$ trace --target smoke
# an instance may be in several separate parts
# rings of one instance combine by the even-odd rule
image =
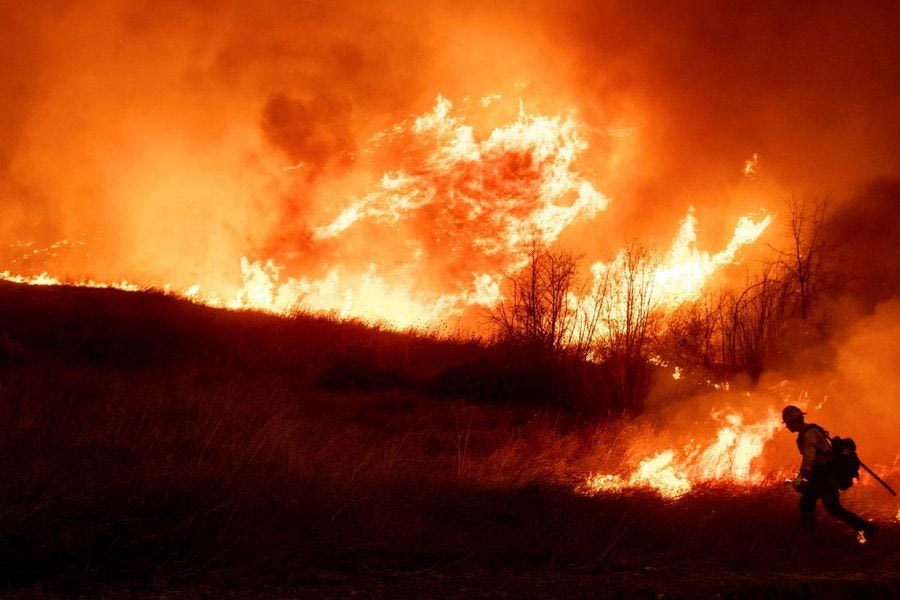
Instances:
[[[900,300],[894,299],[879,305],[873,313],[861,319],[850,328],[846,337],[838,342],[836,376],[844,383],[839,397],[834,398],[826,413],[828,418],[839,424],[847,435],[853,435],[861,444],[860,452],[864,459],[896,468],[900,463],[900,445],[897,440],[897,432],[900,428],[900,417],[896,410],[900,396],[900,387],[896,375],[900,366]]]
[[[763,169],[773,170],[789,189],[802,185],[810,191],[835,191],[836,184],[863,180],[882,170],[896,171],[898,155],[889,142],[897,132],[897,70],[891,57],[898,44],[888,24],[898,9],[890,2],[876,2],[861,10],[851,3],[751,6],[745,3],[673,2],[664,7],[613,3],[568,4],[557,10],[564,17],[550,21],[554,37],[571,39],[571,60],[578,80],[596,87],[595,97],[610,96],[618,105],[630,100],[643,108],[644,125],[657,139],[650,170],[661,175],[727,183],[733,171],[756,151]],[[851,147],[865,151],[865,159],[851,157]],[[651,97],[656,100],[652,111],[646,109]]]
[[[896,232],[900,230],[900,213],[897,209],[900,198],[900,180],[879,180],[866,185],[847,202],[837,207],[829,219],[827,233],[830,248],[835,254],[834,263],[838,271],[837,276],[841,283],[838,293],[853,302],[844,310],[871,313],[878,304],[900,294],[900,254],[897,247]]]
[[[119,2],[77,6],[5,5],[10,31],[2,50],[8,72],[3,79],[3,152],[0,164],[4,238],[46,246],[66,237],[85,241],[91,247],[91,259],[64,257],[25,267],[107,279],[127,278],[157,285],[171,280],[177,286],[237,279],[240,257],[268,246],[286,230],[303,233],[306,217],[335,184],[311,185],[347,172],[358,141],[381,124],[374,113],[405,107],[403,87],[416,88],[415,35],[362,10],[358,20],[345,16],[357,9],[288,3],[247,8],[243,3],[169,3]]]
[[[303,169],[306,177],[313,179],[326,167],[333,163],[346,167],[353,159],[355,145],[349,130],[351,108],[348,102],[322,95],[314,97],[308,103],[279,92],[268,99],[263,110],[262,129],[268,142],[281,151],[292,164],[288,169]]]
[[[834,359],[830,368],[802,373],[792,373],[789,380],[779,373],[768,373],[759,387],[776,392],[778,410],[787,403],[797,404],[807,411],[807,422],[819,423],[833,435],[853,438],[857,443],[861,459],[890,481],[896,482],[900,467],[900,445],[896,434],[900,429],[900,416],[896,409],[900,396],[900,387],[896,375],[900,366],[900,299],[892,299],[878,305],[871,314],[856,319],[829,342]],[[785,434],[776,439],[781,448],[773,448],[768,461],[793,466],[796,461],[795,448],[787,441],[792,438]],[[871,478],[863,477],[871,485]]]
[[[468,263],[492,268],[515,261],[494,259],[473,241],[496,238],[497,232],[485,232],[490,219],[460,220],[460,205],[441,198],[391,228],[373,216],[338,240],[315,235],[357,200],[384,192],[384,175],[400,172],[427,179],[429,151],[385,133],[431,110],[439,93],[463,110],[475,141],[486,141],[494,129],[517,122],[520,99],[528,114],[577,120],[585,145],[570,169],[609,200],[608,208],[566,222],[557,239],[585,255],[587,264],[612,258],[627,239],[645,235],[665,247],[678,230],[678,221],[694,206],[701,248],[723,247],[739,214],[777,207],[786,195],[832,195],[840,207],[854,207],[851,193],[872,180],[900,174],[900,156],[894,143],[900,133],[900,79],[893,59],[900,44],[891,26],[900,10],[892,3],[772,6],[711,2],[674,2],[663,7],[616,2],[531,2],[509,9],[472,2],[395,3],[379,6],[361,2],[119,2],[6,3],[2,10],[0,101],[0,231],[11,246],[0,250],[3,269],[159,285],[199,286],[225,294],[240,283],[241,256],[287,265],[286,276],[321,278],[336,270],[394,272],[441,290],[456,290],[472,278]],[[519,204],[502,213],[532,214],[531,170],[507,159],[503,181],[515,181]],[[431,181],[442,195],[461,190],[471,172],[460,181]],[[413,275],[406,268],[419,249],[425,266]],[[43,251],[62,239],[78,243]],[[863,300],[871,308],[888,293]],[[749,159],[756,161],[752,174],[743,171]]]

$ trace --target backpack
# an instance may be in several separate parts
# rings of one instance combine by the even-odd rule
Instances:
[[[850,438],[843,438],[836,436],[831,439],[832,455],[832,464],[831,473],[834,483],[839,489],[844,490],[850,488],[853,484],[855,479],[859,478],[860,461],[857,454],[855,441]]]

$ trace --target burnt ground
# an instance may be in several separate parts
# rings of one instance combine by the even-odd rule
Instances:
[[[472,343],[396,334],[319,318],[280,319],[256,314],[216,311],[157,294],[0,285],[0,462],[5,468],[0,491],[0,586],[7,597],[268,598],[295,597],[895,597],[900,589],[900,528],[892,522],[897,510],[876,488],[852,489],[847,504],[883,523],[881,534],[863,547],[843,525],[823,517],[814,536],[800,534],[795,495],[781,485],[744,489],[726,486],[702,488],[674,502],[644,491],[586,497],[573,491],[580,477],[621,453],[622,421],[596,422],[556,410],[510,404],[486,404],[433,393],[430,383],[469,359]]]

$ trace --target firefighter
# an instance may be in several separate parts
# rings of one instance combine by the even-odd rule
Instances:
[[[817,425],[805,422],[804,413],[797,406],[789,405],[782,410],[782,419],[789,431],[797,433],[797,446],[803,458],[799,473],[792,486],[801,494],[799,505],[802,526],[810,532],[815,528],[815,509],[817,500],[821,499],[824,506],[831,515],[843,521],[865,536],[869,536],[877,530],[876,525],[863,519],[842,506],[839,497],[839,489],[831,476],[832,456],[831,441],[826,431]]]

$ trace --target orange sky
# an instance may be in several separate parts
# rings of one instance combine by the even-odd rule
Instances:
[[[420,172],[430,138],[412,144],[400,135],[374,146],[371,137],[432,110],[439,94],[451,101],[482,142],[493,129],[515,123],[521,102],[530,115],[572,116],[587,145],[570,169],[609,200],[608,207],[566,226],[559,241],[594,259],[606,259],[631,236],[648,237],[666,246],[691,205],[696,207],[701,247],[720,251],[739,215],[777,206],[786,195],[827,195],[846,203],[872,182],[900,178],[900,71],[899,6],[893,2],[773,3],[674,2],[640,8],[633,2],[528,2],[500,8],[477,2],[167,2],[61,2],[5,3],[1,6],[0,144],[1,271],[32,272],[48,269],[61,276],[214,287],[220,281],[240,281],[240,257],[272,260],[294,276],[322,277],[336,266],[363,271],[371,262],[384,272],[400,271],[416,248],[424,248],[425,265],[415,276],[451,292],[461,266],[475,260],[469,223],[434,215],[441,207],[412,212],[395,224],[366,219],[337,239],[315,240],[314,229],[327,225],[354,200],[377,188],[384,172]],[[23,255],[63,239],[79,242],[74,248]],[[759,162],[753,178],[742,167],[756,153]]]

